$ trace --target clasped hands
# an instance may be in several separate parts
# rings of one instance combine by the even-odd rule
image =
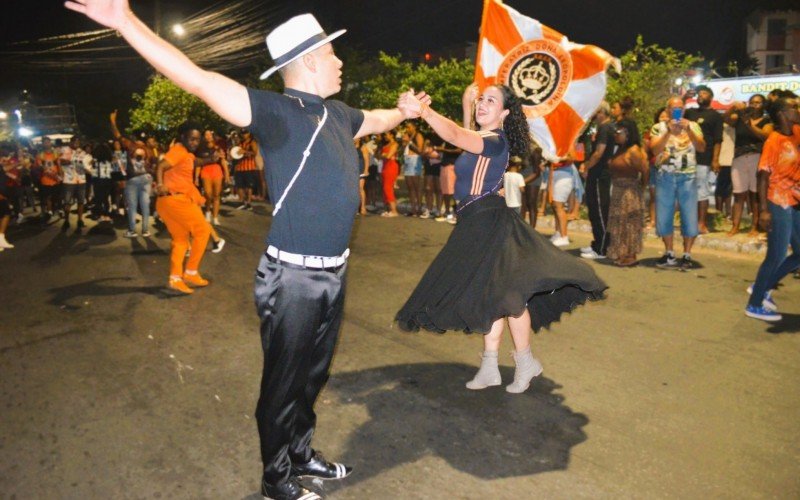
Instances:
[[[422,117],[426,114],[432,101],[431,97],[426,92],[422,91],[417,93],[414,92],[414,89],[410,89],[400,95],[397,102],[397,107],[400,111],[405,119],[414,119]]]

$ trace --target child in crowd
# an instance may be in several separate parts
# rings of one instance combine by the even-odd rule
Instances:
[[[525,182],[523,177],[520,172],[521,165],[522,161],[520,157],[515,156],[511,157],[508,169],[504,174],[503,180],[505,201],[507,206],[519,214],[521,213],[522,197],[525,187]]]

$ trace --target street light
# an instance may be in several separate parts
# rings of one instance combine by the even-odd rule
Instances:
[[[34,131],[27,127],[20,127],[18,130],[19,136],[22,137],[28,138],[32,136]]]
[[[172,26],[172,31],[176,36],[180,37],[184,36],[186,32],[184,27],[181,24],[177,23]]]
[[[0,120],[6,120],[8,118],[8,114],[4,111],[0,111]]]

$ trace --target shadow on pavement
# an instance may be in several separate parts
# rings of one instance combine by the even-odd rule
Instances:
[[[160,299],[168,299],[183,296],[170,292],[165,286],[121,286],[113,282],[130,282],[133,278],[123,277],[114,277],[93,280],[48,290],[51,295],[48,304],[72,310],[81,308],[82,298],[91,297],[104,297],[131,294],[143,294],[152,295]]]
[[[568,468],[571,448],[588,439],[582,429],[589,421],[586,416],[575,412],[563,404],[564,397],[555,393],[561,386],[546,377],[537,377],[525,394],[515,395],[507,393],[502,385],[481,391],[470,391],[463,386],[475,373],[476,365],[427,363],[391,366],[335,375],[328,388],[343,405],[365,405],[370,419],[352,432],[343,455],[329,458],[355,466],[355,473],[339,485],[326,485],[327,489],[340,489],[378,475],[389,469],[432,455],[444,460],[453,468],[485,480],[522,476]],[[500,368],[505,384],[513,380],[513,368]]]
[[[789,334],[800,333],[800,315],[796,314],[790,314],[782,313],[782,320],[771,325],[766,331],[771,334]]]

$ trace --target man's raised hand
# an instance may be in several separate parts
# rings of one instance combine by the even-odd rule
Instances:
[[[100,24],[113,29],[120,29],[130,11],[128,0],[71,0],[64,3],[66,8],[85,15]]]

